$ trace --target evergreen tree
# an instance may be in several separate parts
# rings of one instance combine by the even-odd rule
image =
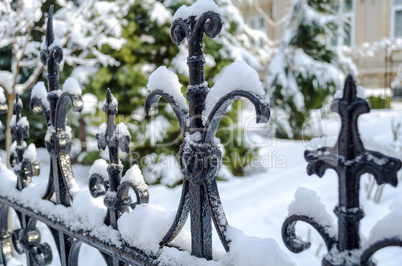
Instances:
[[[7,98],[8,111],[6,118],[6,142],[5,146],[8,158],[11,142],[10,122],[13,114],[14,100],[17,94],[21,95],[29,90],[41,76],[45,67],[40,61],[41,46],[44,44],[46,24],[44,15],[49,9],[50,4],[55,4],[54,24],[56,41],[63,50],[63,60],[60,66],[61,71],[66,65],[73,66],[81,65],[88,67],[93,66],[96,62],[100,62],[104,65],[114,64],[118,62],[96,49],[107,43],[117,49],[121,47],[122,40],[120,36],[122,18],[133,0],[102,1],[98,0],[82,1],[46,0],[15,1],[7,0],[0,2],[0,58],[0,90],[4,91]],[[24,95],[21,99],[26,100],[29,96]]]
[[[276,133],[278,137],[293,138],[301,137],[303,124],[307,121],[311,110],[318,109],[322,106],[326,99],[342,86],[344,78],[346,73],[356,74],[356,68],[350,59],[342,55],[339,49],[329,43],[336,35],[338,24],[342,19],[337,16],[339,8],[339,0],[294,0],[289,16],[285,24],[284,34],[277,51],[268,68],[268,73],[264,83],[271,101],[271,105],[275,112],[278,129]]]
[[[101,100],[107,88],[111,88],[119,103],[118,121],[127,123],[132,136],[133,147],[131,157],[127,159],[126,163],[139,163],[142,167],[148,183],[164,183],[170,186],[175,185],[181,178],[181,173],[171,168],[169,172],[156,165],[166,163],[164,167],[172,167],[172,163],[176,162],[175,157],[182,142],[178,123],[170,107],[160,108],[161,114],[155,117],[144,117],[144,104],[147,93],[146,87],[149,75],[157,68],[162,65],[166,65],[178,75],[183,86],[183,94],[188,83],[187,50],[186,45],[177,46],[170,40],[170,30],[172,15],[183,4],[192,4],[185,1],[164,1],[148,0],[135,2],[130,9],[126,18],[128,23],[124,28],[122,34],[127,41],[119,51],[114,51],[106,47],[102,52],[109,54],[119,62],[120,66],[102,67],[87,87],[87,91],[99,96]],[[238,11],[228,0],[216,1],[222,12],[223,26],[222,33],[215,39],[205,38],[205,45],[206,63],[205,78],[212,87],[214,78],[224,67],[236,60],[244,59],[253,67],[261,70],[269,59],[268,39],[260,34],[252,35],[253,31],[245,25],[243,20]],[[236,103],[228,115],[232,118],[222,120],[222,127],[231,128],[232,136],[224,129],[216,135],[224,145],[229,160],[224,161],[235,174],[239,175],[243,174],[242,170],[245,165],[236,159],[254,156],[254,149],[247,147],[238,135],[242,131],[236,130],[237,112],[240,104]],[[255,47],[252,42],[265,44],[265,47]],[[174,177],[168,174],[173,173]],[[96,158],[97,154],[92,157]]]

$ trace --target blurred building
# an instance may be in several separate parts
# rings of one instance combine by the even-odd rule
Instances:
[[[397,95],[399,90],[402,91],[402,86],[401,82],[396,82],[392,83],[398,72],[398,68],[402,73],[402,0],[343,0],[340,9],[339,14],[343,19],[341,24],[340,33],[337,40],[331,40],[332,43],[343,47],[346,54],[352,57],[359,71],[359,75],[358,80],[360,85],[366,88],[396,88],[395,94]],[[265,32],[272,41],[278,44],[280,42],[284,29],[284,25],[291,6],[292,0],[232,0],[234,5],[239,8],[247,24],[252,28]]]

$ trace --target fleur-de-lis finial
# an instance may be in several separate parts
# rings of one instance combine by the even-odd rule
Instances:
[[[34,144],[30,144],[27,149],[25,139],[29,138],[29,123],[26,117],[21,117],[21,112],[23,107],[23,103],[17,93],[14,105],[14,115],[10,123],[11,133],[16,139],[11,148],[10,161],[11,166],[17,176],[17,189],[22,190],[30,183],[33,176],[38,176],[40,170],[38,161],[36,157],[36,148]],[[15,251],[19,254],[25,253],[27,258],[27,265],[43,265],[50,264],[52,260],[52,252],[49,244],[45,243],[40,243],[40,233],[36,226],[36,220],[22,213],[17,211],[17,216],[21,225],[21,229],[12,230],[11,237]],[[2,213],[8,212],[8,206],[3,206]]]
[[[48,183],[43,199],[50,200],[55,196],[55,203],[63,205],[67,207],[71,206],[73,198],[72,189],[75,185],[74,175],[72,170],[70,157],[71,145],[71,129],[66,125],[67,121],[67,114],[70,103],[74,112],[80,112],[83,108],[83,102],[81,96],[81,90],[77,81],[71,78],[66,79],[62,92],[59,88],[58,62],[59,64],[63,58],[63,52],[53,30],[53,4],[49,10],[47,24],[46,36],[41,48],[40,58],[42,63],[47,66],[48,76],[47,74],[48,86],[48,92],[43,82],[38,82],[32,90],[31,99],[31,109],[34,114],[43,112],[45,117],[48,128],[45,139],[45,144],[50,156],[50,167]],[[62,265],[67,265],[68,255],[73,245],[74,239],[60,231],[57,234],[57,243]]]
[[[190,254],[212,260],[212,220],[226,251],[229,251],[229,240],[226,235],[226,231],[228,224],[221,202],[216,181],[216,175],[221,165],[222,154],[215,140],[215,134],[220,121],[226,110],[232,102],[241,97],[246,97],[255,105],[257,112],[257,122],[267,122],[270,114],[267,100],[262,97],[263,93],[261,88],[262,95],[252,89],[243,88],[241,82],[224,93],[217,84],[210,89],[204,79],[204,70],[205,60],[203,52],[203,37],[204,33],[213,39],[220,33],[222,26],[219,8],[214,4],[203,13],[199,13],[200,1],[189,7],[182,7],[176,12],[171,28],[171,38],[178,46],[187,37],[189,54],[187,61],[189,68],[189,83],[186,94],[188,101],[188,106],[180,91],[180,85],[176,76],[165,68],[161,67],[150,76],[148,88],[151,92],[146,99],[145,108],[147,115],[157,115],[157,106],[161,96],[170,103],[178,119],[185,142],[180,147],[178,158],[181,170],[184,175],[182,193],[175,219],[170,229],[160,243],[161,247],[166,245],[176,237],[183,227],[189,214],[191,219],[192,249]],[[251,78],[257,78],[257,86],[262,87],[254,70]],[[171,88],[172,84],[178,84],[174,93]],[[165,77],[171,77],[169,83]],[[249,67],[245,65],[247,72]],[[208,95],[220,95],[215,97]]]
[[[401,246],[402,240],[397,245],[395,241],[388,241],[385,246],[383,242],[378,245],[374,245],[370,248],[371,252],[368,256],[366,251],[362,249],[360,242],[359,225],[364,215],[359,203],[360,176],[365,173],[373,174],[378,184],[390,183],[393,187],[397,185],[397,172],[401,167],[401,160],[389,157],[375,151],[366,150],[358,132],[357,120],[359,115],[370,112],[368,104],[364,99],[357,97],[357,90],[353,77],[349,75],[346,80],[342,98],[334,100],[331,106],[331,111],[339,113],[341,120],[341,128],[337,142],[333,147],[325,147],[311,151],[305,151],[305,158],[308,163],[307,170],[309,175],[316,174],[321,178],[329,167],[337,172],[339,179],[339,203],[334,212],[339,217],[337,237],[329,235],[328,230],[313,217],[298,215],[290,215],[283,224],[282,235],[286,246],[292,251],[298,253],[308,248],[310,244],[303,241],[295,235],[295,226],[298,220],[309,223],[320,232],[326,242],[328,253],[324,258],[323,265],[350,265],[351,261],[359,262],[355,265],[371,265],[370,256],[377,250],[383,247],[393,245]]]
[[[63,52],[55,35],[53,29],[53,4],[49,11],[47,24],[46,37],[43,43],[40,57],[43,64],[47,66],[48,73],[47,77],[48,81],[48,93],[43,83],[39,82],[33,89],[31,97],[31,109],[35,114],[43,111],[47,122],[48,128],[45,140],[46,147],[51,157],[51,167],[49,177],[48,187],[43,198],[49,200],[55,192],[56,196],[56,203],[60,203],[66,206],[70,206],[72,202],[72,196],[70,192],[70,188],[74,183],[73,181],[74,177],[72,172],[70,159],[71,143],[70,129],[66,126],[68,109],[70,102],[73,111],[80,112],[83,107],[83,102],[81,96],[81,90],[77,82],[71,78],[67,79],[63,86],[63,91],[59,90],[59,84],[58,63],[60,63],[63,57]]]
[[[23,140],[29,138],[29,123],[26,117],[21,117],[21,113],[23,106],[22,102],[17,93],[14,105],[14,115],[10,123],[11,134],[15,137],[16,141],[13,143],[10,156],[10,163],[16,174],[18,179],[17,184],[17,189],[21,190],[25,187],[31,182],[31,177],[39,175],[39,163],[36,157],[35,144],[30,144],[27,150],[27,143]]]
[[[89,189],[92,196],[95,197],[105,195],[104,203],[108,209],[105,219],[105,224],[110,225],[117,230],[117,221],[123,212],[127,211],[129,206],[133,209],[138,204],[143,204],[148,203],[149,197],[147,187],[143,181],[142,175],[136,165],[129,169],[121,183],[121,174],[123,167],[119,159],[119,149],[128,154],[130,150],[129,146],[131,137],[125,125],[121,123],[116,126],[115,120],[115,116],[118,112],[118,102],[108,88],[103,110],[107,116],[107,123],[103,123],[100,127],[100,133],[96,135],[98,142],[98,148],[103,150],[108,147],[110,165],[109,165],[102,159],[96,161],[92,167],[90,172]],[[137,201],[133,203],[129,195],[129,188],[132,188],[136,195]],[[101,186],[103,183],[103,189]]]

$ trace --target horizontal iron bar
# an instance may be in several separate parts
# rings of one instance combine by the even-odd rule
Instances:
[[[145,254],[143,251],[137,248],[125,246],[124,245],[120,248],[112,244],[107,243],[95,237],[89,235],[91,231],[86,231],[82,230],[74,231],[66,227],[66,225],[61,222],[55,221],[46,216],[41,213],[36,212],[29,207],[24,206],[19,203],[11,201],[7,198],[0,195],[0,202],[45,224],[50,227],[76,239],[90,246],[95,248],[99,251],[103,252],[111,256],[115,256],[123,262],[133,265],[158,265],[157,257],[155,256]]]

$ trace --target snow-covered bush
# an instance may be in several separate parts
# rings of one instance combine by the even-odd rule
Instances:
[[[119,51],[113,52],[106,46],[103,51],[113,56],[117,61],[121,62],[120,66],[102,67],[89,84],[88,90],[95,95],[102,95],[108,86],[112,89],[119,103],[119,116],[127,125],[131,133],[134,147],[131,156],[131,163],[135,162],[145,166],[143,170],[152,174],[154,183],[162,182],[170,186],[181,180],[181,175],[173,184],[170,178],[163,178],[159,170],[161,165],[176,160],[170,160],[177,154],[181,141],[179,125],[170,107],[159,108],[161,115],[157,117],[145,117],[143,109],[146,93],[146,88],[148,77],[158,66],[165,65],[179,76],[183,91],[188,83],[187,46],[183,45],[178,46],[171,41],[170,30],[173,14],[179,7],[187,2],[182,0],[166,1],[146,0],[148,1],[137,1],[130,9],[126,18],[128,23],[123,29],[123,35],[127,42],[122,47]],[[215,39],[205,38],[205,44],[204,51],[206,55],[205,78],[211,87],[219,76],[220,71],[235,60],[243,60],[257,70],[264,70],[271,55],[271,43],[266,36],[248,27],[245,23],[238,9],[234,7],[230,0],[217,0],[216,3],[221,10],[223,25],[222,31]],[[241,139],[242,129],[234,128],[232,132],[237,136],[230,136],[233,140],[225,149],[229,160],[225,161],[236,175],[242,175],[244,165],[233,159],[248,156],[252,157],[255,151],[251,148],[246,146]],[[225,128],[237,127],[237,115],[241,105],[237,101],[228,115],[230,119],[223,119],[221,125]],[[223,143],[228,143],[228,134],[222,130],[217,135]],[[259,43],[263,46],[257,46],[252,43]],[[168,167],[177,167],[170,163]],[[149,154],[156,154],[150,158]]]
[[[278,136],[292,138],[301,136],[301,130],[303,125],[308,118],[311,110],[320,108],[329,95],[333,94],[335,90],[342,87],[345,74],[349,73],[356,76],[356,69],[352,61],[342,55],[340,51],[329,43],[336,31],[338,18],[336,14],[339,6],[339,0],[294,0],[289,16],[285,24],[285,31],[278,49],[270,63],[264,85],[271,100],[271,105],[276,115],[276,121],[279,125],[277,133]]]
[[[133,0],[102,1],[90,0],[73,1],[57,0],[56,5],[56,11],[54,15],[54,27],[57,44],[63,48],[64,59],[60,66],[62,71],[64,63],[71,66],[82,65],[89,68],[99,63],[104,66],[111,65],[118,65],[117,61],[110,56],[100,52],[101,45],[106,44],[115,49],[119,49],[125,41],[121,37],[123,18]],[[0,89],[4,89],[8,101],[7,128],[11,120],[13,109],[13,103],[16,93],[21,95],[32,87],[40,76],[45,66],[40,61],[40,53],[43,41],[46,24],[43,12],[48,7],[44,0],[16,1],[5,0],[0,2],[0,48],[2,52],[2,60],[0,64]],[[10,147],[11,139],[9,128],[6,134],[6,147]]]

